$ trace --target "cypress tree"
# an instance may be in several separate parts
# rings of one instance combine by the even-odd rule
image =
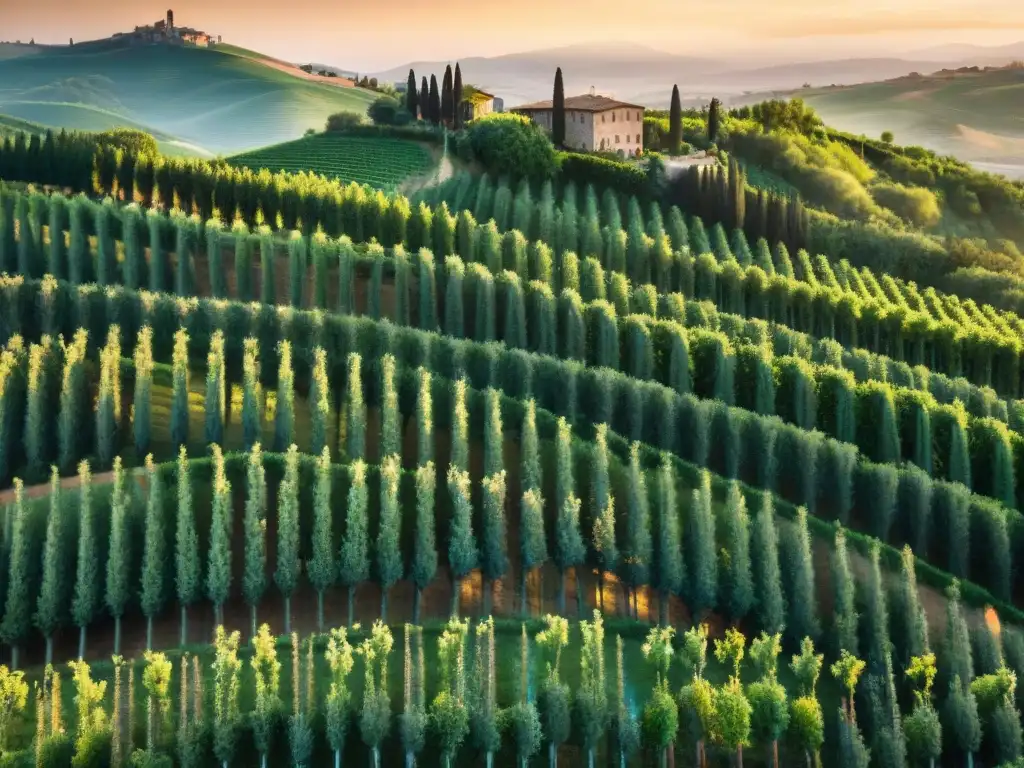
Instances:
[[[110,467],[117,449],[117,437],[121,411],[120,366],[121,352],[119,327],[111,326],[106,343],[100,354],[101,371],[96,408],[96,428],[97,462],[102,470]]]
[[[401,470],[399,455],[388,455],[383,461],[380,472],[381,476],[381,490],[379,527],[376,545],[377,573],[381,588],[382,595],[381,620],[387,621],[387,598],[389,590],[403,574],[403,564],[400,547],[401,521],[401,513],[399,507],[399,485]]]
[[[657,542],[653,585],[659,590],[659,622],[663,625],[667,625],[669,620],[669,594],[679,595],[682,591],[685,575],[685,567],[680,529],[679,511],[676,503],[675,486],[676,481],[670,454],[664,454],[658,473],[656,491],[655,534]]]
[[[437,83],[436,76],[432,74],[430,80],[428,103],[429,107],[429,119],[431,123],[436,126],[440,124],[442,115],[442,105]]]
[[[47,344],[32,344],[29,349],[27,386],[24,429],[25,458],[28,477],[42,477],[48,452],[47,427],[49,409],[48,392],[51,388],[48,375],[51,356]]]
[[[361,369],[362,359],[358,353],[349,353],[348,360],[346,395],[346,438],[347,454],[350,460],[366,459],[366,407],[363,392]]]
[[[930,652],[927,617],[918,592],[914,555],[909,546],[904,546],[901,555],[901,566],[896,603],[897,615],[894,643],[900,662],[904,668],[910,668],[913,657],[922,657]]]
[[[746,502],[738,483],[734,480],[730,484],[725,506],[725,511],[723,523],[725,546],[722,551],[723,571],[722,587],[725,606],[734,622],[738,622],[746,616],[754,601],[754,589],[752,579],[750,551],[750,526],[746,508]]]
[[[946,569],[955,577],[962,578],[967,577],[970,559],[970,492],[960,484],[937,482],[933,486],[932,503],[933,501],[934,530],[943,532],[940,542],[940,547],[945,556],[942,561]]]
[[[440,101],[441,99],[441,118],[444,125],[449,128],[453,127],[454,119],[453,76],[451,66],[447,64],[442,83]]]
[[[421,76],[420,88],[417,101],[419,113],[419,119],[425,122],[431,120],[431,111],[430,92],[426,76]]]
[[[64,349],[64,369],[60,399],[60,408],[58,425],[59,465],[63,472],[70,472],[81,454],[82,432],[81,414],[86,410],[86,385],[85,362],[87,347],[87,330],[79,329],[75,334],[72,344]]]
[[[586,553],[580,526],[580,500],[574,496],[574,481],[571,428],[566,420],[561,416],[558,420],[555,440],[556,460],[555,493],[555,509],[556,513],[553,558],[560,573],[559,602],[559,613],[564,616],[565,610],[566,571],[582,564]]]
[[[566,133],[565,112],[565,99],[563,79],[561,68],[556,69],[553,94],[552,123],[552,141],[556,147],[560,147],[564,146]]]
[[[262,387],[260,382],[259,345],[258,340],[251,337],[244,338],[242,367],[243,373],[242,412],[241,417],[243,432],[243,445],[247,451],[262,440]]]
[[[316,346],[314,350],[308,401],[310,413],[310,446],[312,455],[319,456],[327,445],[327,432],[330,419],[330,387],[328,379],[326,351],[322,347]]]
[[[79,628],[79,660],[85,657],[86,628],[95,616],[99,601],[99,583],[97,542],[93,519],[90,466],[87,461],[82,461],[78,466],[79,484],[79,525],[77,546],[76,577],[72,607],[72,615],[74,622]]]
[[[349,490],[346,517],[346,526],[340,550],[339,569],[340,582],[348,588],[348,627],[352,628],[354,619],[354,599],[357,586],[370,576],[368,516],[368,492],[365,462],[357,458],[350,467],[351,483]]]
[[[67,250],[65,231],[67,224],[67,201],[61,195],[54,195],[49,198],[49,218],[48,225],[50,241],[47,266],[47,272],[59,280],[68,279]],[[129,278],[138,274],[130,274],[132,269],[142,257],[141,249],[136,231],[139,225],[138,209],[128,206],[130,211],[123,220],[126,253],[125,286],[134,289],[141,287],[139,282],[129,284]]]
[[[148,494],[146,509],[142,567],[142,580],[140,602],[143,613],[147,619],[147,649],[152,649],[152,628],[153,618],[161,612],[166,602],[166,536],[163,525],[164,511],[162,481],[150,454],[146,463]]]
[[[445,260],[446,277],[445,296],[445,309],[444,330],[445,334],[457,338],[465,338],[464,319],[465,315],[463,297],[464,299],[464,282],[465,270],[462,259],[456,256],[448,256]]]
[[[275,414],[274,437],[274,451],[281,453],[285,453],[294,440],[294,370],[292,364],[292,346],[287,340],[279,342],[279,361],[278,382]]]
[[[623,568],[624,582],[632,593],[634,618],[637,611],[637,589],[649,583],[650,578],[650,569],[653,553],[648,496],[645,474],[640,462],[640,444],[635,442],[631,445],[625,528],[626,535],[621,557]]]
[[[780,634],[785,624],[785,604],[782,591],[778,547],[778,535],[775,521],[773,499],[770,492],[766,491],[761,495],[761,502],[755,516],[750,545],[751,561],[751,571],[754,587],[754,605],[758,623],[762,630],[772,634]]]
[[[416,419],[417,423],[417,463],[421,466],[433,460],[434,427],[432,413],[431,374],[427,369],[420,367],[417,372],[419,385],[418,389]]]
[[[274,581],[284,598],[284,612],[285,634],[291,634],[291,597],[297,587],[301,568],[300,553],[298,447],[292,444],[288,449],[285,459],[285,473],[278,490],[276,565]]]
[[[857,385],[857,411],[858,421],[857,438],[860,449],[869,460],[882,464],[898,464],[900,460],[900,446],[895,407],[891,386],[880,382],[869,381]]]
[[[678,85],[673,85],[670,108],[669,123],[669,141],[668,152],[673,155],[679,153],[682,140],[682,126],[681,103]]]
[[[548,557],[544,523],[544,500],[538,487],[528,487],[523,494],[520,516],[520,597],[521,613],[525,616],[527,612],[527,574],[542,566]]]
[[[484,580],[483,603],[483,615],[490,616],[494,581],[502,578],[508,570],[509,565],[506,542],[508,533],[504,510],[506,491],[505,471],[501,470],[482,479],[482,498],[480,563]]]
[[[261,304],[276,305],[276,283],[275,268],[276,258],[274,252],[274,245],[270,229],[262,225],[258,230],[261,271]]]
[[[433,254],[428,249],[424,248],[417,253],[418,263],[419,301],[420,314],[418,327],[425,331],[434,331],[438,328],[437,303],[434,262]]]
[[[183,445],[179,450],[177,462],[177,505],[175,547],[176,566],[175,577],[177,596],[181,611],[181,646],[187,645],[187,608],[199,599],[201,586],[198,534],[192,500],[191,477],[186,450]],[[215,449],[214,456],[218,455]]]
[[[449,536],[448,559],[453,582],[452,603],[452,614],[457,617],[462,579],[478,566],[479,558],[477,547],[472,528],[473,513],[470,494],[470,482],[468,473],[451,466],[448,473],[448,486],[452,507],[452,515]]]
[[[222,241],[223,227],[219,219],[214,218],[205,222],[206,251],[209,273],[209,288],[211,295],[215,298],[227,298],[226,273],[222,256]],[[229,211],[224,214],[230,215]]]
[[[856,587],[849,560],[845,534],[842,528],[837,527],[831,561],[831,572],[834,596],[833,635],[836,654],[847,652],[855,656],[858,654],[858,625],[859,617],[855,606]]]
[[[307,272],[307,257],[306,242],[299,231],[292,231],[289,235],[287,246],[289,262],[289,300],[292,307],[301,309],[304,305],[303,295],[305,280]]]
[[[190,375],[188,361],[188,335],[183,327],[175,332],[172,362],[171,437],[173,446],[177,449],[188,444],[190,415],[188,400]]]
[[[234,243],[234,270],[236,282],[235,293],[239,301],[248,302],[254,300],[252,281],[252,243],[248,226],[241,220],[236,220],[232,226],[232,231]]]
[[[437,557],[435,527],[435,497],[436,475],[433,463],[428,461],[416,470],[415,482],[416,486],[416,512],[414,530],[413,558],[410,568],[409,575],[415,586],[413,621],[418,623],[422,590],[434,580],[437,568]]]
[[[886,658],[890,651],[889,616],[885,584],[881,575],[879,545],[872,546],[870,557],[870,568],[864,591],[864,606],[863,621],[861,625],[862,645],[872,675],[884,674]]]
[[[139,330],[134,352],[135,376],[132,419],[135,449],[138,455],[146,455],[149,451],[151,435],[152,407],[152,376],[154,364],[152,352],[152,328],[147,325]]]
[[[223,444],[226,407],[226,392],[224,348],[224,334],[219,330],[214,332],[211,338],[207,366],[205,400],[205,443]]]
[[[329,448],[325,446],[317,458],[313,505],[312,557],[306,565],[310,581],[317,593],[317,619],[318,631],[322,632],[324,624],[324,593],[335,582],[337,567],[334,556],[333,515],[331,504],[331,462]]]
[[[66,552],[67,548],[60,480],[56,467],[52,467],[51,474],[46,532],[42,557],[42,578],[34,620],[36,626],[44,636],[46,644],[45,664],[52,663],[53,635],[60,627],[67,611],[70,586],[66,569]],[[119,498],[119,491],[115,480],[115,488],[112,497],[112,543],[114,537],[113,516],[119,513],[123,521],[123,504]],[[120,613],[113,612],[119,628]]]
[[[267,542],[267,487],[261,447],[257,441],[250,450],[247,463],[246,486],[246,498],[243,524],[245,538],[244,542],[243,595],[250,608],[250,627],[251,637],[255,637],[257,632],[257,608],[264,596],[266,588]]]
[[[206,589],[208,598],[214,605],[216,622],[223,625],[223,606],[230,594],[231,582],[231,536],[233,528],[231,485],[226,477],[222,452],[218,446],[213,446],[213,498],[207,567]]]
[[[183,217],[176,220],[176,241],[175,258],[176,262],[175,293],[180,297],[189,297],[193,295],[193,280],[194,268],[192,263],[194,246],[197,233],[197,223],[193,217]]]
[[[121,638],[121,620],[131,595],[130,578],[130,565],[132,561],[130,537],[126,518],[129,502],[124,485],[124,476],[119,456],[114,460],[114,472],[111,499],[111,509],[109,539],[109,549],[107,561],[105,603],[115,621],[114,656],[120,656]],[[47,663],[51,660],[49,653]]]
[[[418,117],[418,98],[416,77],[413,69],[409,69],[405,100],[405,107],[414,120]]]
[[[14,505],[7,513],[10,524],[10,534],[6,537],[8,553],[7,557],[8,573],[6,595],[3,618],[0,624],[0,634],[5,642],[11,647],[11,669],[17,671],[20,647],[30,629],[32,618],[32,611],[29,578],[30,564],[29,543],[25,529],[27,512],[24,507],[24,485],[18,477],[14,479]]]
[[[503,426],[501,416],[500,396],[497,390],[489,388],[485,391],[484,416],[485,421],[484,430],[484,473],[485,477],[497,474],[504,470],[503,449]]]
[[[691,517],[685,538],[687,546],[686,559],[690,569],[688,597],[692,613],[697,618],[711,611],[717,606],[719,573],[715,547],[715,521],[712,509],[711,484],[710,476],[706,471],[701,474],[700,487],[694,490],[690,509]]]
[[[781,572],[789,610],[786,632],[794,643],[805,637],[817,639],[819,632],[814,572],[809,531],[807,525],[807,510],[801,506],[797,511],[797,517],[795,523],[782,540],[780,555]]]

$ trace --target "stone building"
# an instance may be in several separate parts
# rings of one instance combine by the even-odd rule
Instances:
[[[643,152],[643,120],[645,107],[624,102],[593,93],[587,95],[567,97],[565,101],[565,120],[566,124],[565,147],[573,150],[613,152],[625,157],[635,157]],[[527,116],[539,125],[550,131],[552,127],[553,106],[551,100],[517,106],[513,111]]]

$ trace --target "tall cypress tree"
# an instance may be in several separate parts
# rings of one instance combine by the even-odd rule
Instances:
[[[121,618],[126,609],[132,592],[130,583],[131,543],[126,517],[128,501],[124,486],[124,476],[120,456],[114,460],[114,474],[111,501],[109,552],[107,563],[105,600],[107,608],[115,620],[114,656],[120,655],[121,625]]]
[[[351,483],[349,490],[346,519],[347,523],[340,551],[339,566],[340,581],[348,588],[348,627],[352,627],[354,619],[354,600],[356,588],[359,583],[367,579],[370,575],[368,516],[368,494],[366,464],[358,458],[350,467]]]
[[[453,76],[451,66],[447,65],[442,81],[440,101],[441,105],[441,119],[443,124],[447,127],[452,127],[454,117],[453,100]]]
[[[432,462],[428,461],[416,470],[415,480],[416,488],[416,509],[413,554],[409,575],[415,586],[413,613],[413,622],[418,623],[422,590],[433,580],[436,574],[438,555],[436,548],[435,519],[435,511],[436,473]]]
[[[231,582],[231,535],[233,528],[231,485],[226,476],[223,456],[219,447],[213,445],[213,500],[212,505],[206,580],[207,596],[214,605],[216,622],[223,625],[223,606],[230,594]]]
[[[670,154],[676,154],[680,151],[680,147],[682,139],[682,127],[681,104],[680,94],[678,85],[674,85],[672,91],[669,122],[669,145],[668,150]]]
[[[752,572],[755,588],[755,606],[757,619],[761,629],[773,635],[781,632],[785,624],[785,605],[782,591],[778,547],[778,533],[776,528],[773,499],[770,492],[765,491],[762,496],[751,533],[751,556]]]
[[[410,68],[407,82],[406,101],[406,109],[415,120],[418,113],[418,98],[416,78],[414,70]]]
[[[431,120],[430,109],[430,92],[426,76],[422,76],[420,88],[417,103],[419,111],[419,119],[425,121]]]
[[[190,605],[199,599],[201,586],[198,536],[192,502],[191,479],[186,448],[181,446],[177,461],[177,504],[175,549],[176,563],[176,589],[181,611],[180,630],[182,647],[187,643],[187,610]]]
[[[86,628],[95,615],[99,600],[99,584],[97,543],[91,501],[91,473],[88,461],[82,461],[79,465],[79,522],[76,578],[72,608],[72,613],[75,624],[79,627],[79,660],[85,656]]]
[[[311,582],[317,593],[317,613],[318,631],[322,632],[324,624],[324,593],[335,581],[337,570],[334,554],[333,519],[331,503],[331,462],[329,448],[325,447],[317,459],[316,476],[316,484],[314,490],[313,513],[312,557],[307,563],[307,572]]]
[[[664,454],[658,473],[656,490],[655,527],[656,542],[654,584],[659,589],[659,622],[667,625],[669,617],[668,605],[669,595],[681,593],[685,576],[685,568],[680,530],[679,509],[676,502],[675,485],[676,481],[670,454]]]
[[[30,567],[30,557],[28,535],[25,529],[27,512],[24,506],[24,485],[18,477],[14,479],[14,505],[7,512],[10,527],[6,540],[8,553],[7,562],[9,572],[3,618],[0,624],[0,635],[7,644],[11,646],[11,669],[17,670],[20,648],[30,629],[32,618],[31,595],[28,575]]]
[[[244,537],[243,596],[250,606],[251,636],[255,638],[257,631],[257,606],[263,598],[266,586],[266,514],[267,494],[265,472],[260,444],[256,442],[249,453],[246,482],[247,490],[243,521]]]
[[[728,557],[723,556],[723,601],[730,617],[736,623],[746,616],[754,600],[750,555],[750,528],[745,499],[737,481],[734,480],[730,485],[726,501],[723,520],[725,545],[724,550]]]
[[[457,61],[454,75],[452,93],[453,124],[456,130],[460,130],[463,126],[463,114],[462,110],[463,92],[463,83],[461,69]]]
[[[833,585],[834,603],[832,630],[836,653],[847,652],[855,656],[858,654],[858,616],[855,603],[856,585],[850,565],[845,534],[841,527],[836,530],[834,547],[831,560],[831,572]]]
[[[152,649],[152,627],[153,619],[163,609],[166,598],[166,538],[163,525],[164,516],[162,483],[151,455],[146,460],[148,495],[146,508],[142,572],[142,585],[140,601],[143,612],[147,619],[147,649]]]
[[[563,78],[561,69],[557,67],[554,82],[552,116],[552,141],[556,147],[560,147],[564,145],[566,132],[565,113],[565,100]]]
[[[709,140],[713,143],[717,141],[719,131],[721,122],[721,102],[716,98],[712,98],[708,109],[707,118],[707,135]]]
[[[430,122],[436,126],[440,124],[442,113],[441,100],[435,75],[432,74],[430,80],[428,103],[429,108],[428,110]]]
[[[46,665],[52,662],[53,634],[60,627],[67,609],[67,598],[70,584],[67,579],[65,529],[63,507],[61,501],[60,478],[56,467],[52,467],[46,532],[42,562],[42,579],[35,616],[35,624],[44,636],[46,644]],[[116,505],[112,502],[112,515]],[[120,617],[116,615],[118,626]]]
[[[284,477],[279,485],[278,498],[276,567],[274,578],[276,585],[284,597],[284,612],[285,634],[291,634],[291,597],[297,586],[301,569],[300,550],[298,449],[294,444],[289,447],[286,457]]]

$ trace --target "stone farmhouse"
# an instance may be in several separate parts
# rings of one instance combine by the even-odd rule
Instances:
[[[625,157],[635,157],[643,152],[643,119],[645,110],[643,106],[623,102],[604,96],[595,94],[593,90],[589,95],[574,96],[565,98],[565,117],[566,123],[565,144],[566,148],[587,151],[613,152]],[[551,100],[517,106],[512,110],[527,116],[539,125],[550,131],[552,127],[553,108]]]
[[[208,47],[220,41],[219,35],[214,41],[213,36],[205,32],[187,27],[175,27],[173,10],[168,10],[165,18],[148,25],[135,27],[134,31],[127,33],[118,33],[113,36],[114,39],[125,39],[134,44],[166,44],[191,45],[199,47]]]
[[[463,98],[460,106],[463,118],[466,122],[488,115],[495,111],[495,96],[469,84],[463,86]]]

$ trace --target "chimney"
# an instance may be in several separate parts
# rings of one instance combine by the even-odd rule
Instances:
[[[596,90],[595,86],[592,85],[589,92],[591,96],[595,96],[596,94]]]

